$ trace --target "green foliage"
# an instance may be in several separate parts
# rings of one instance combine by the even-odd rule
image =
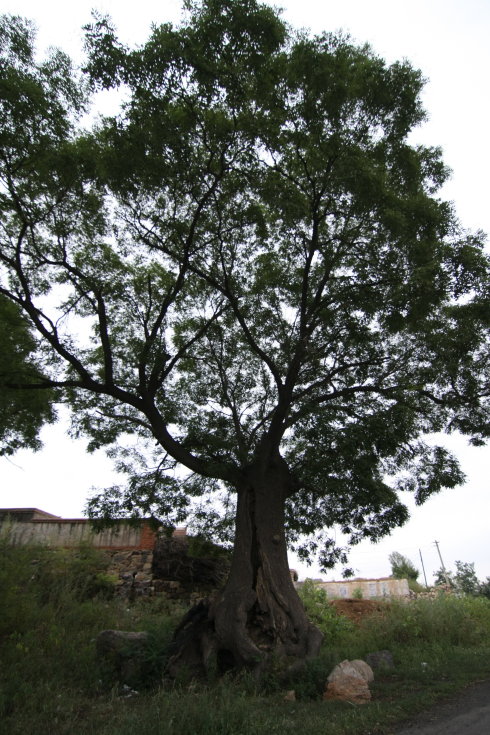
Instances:
[[[20,448],[39,449],[41,445],[38,435],[42,426],[55,420],[56,416],[53,406],[54,394],[53,390],[35,390],[34,386],[43,386],[43,376],[34,356],[37,346],[27,321],[16,304],[9,301],[0,293],[0,455],[10,455]],[[29,384],[31,388],[21,388]]]
[[[60,595],[67,595],[83,601],[97,597],[108,600],[114,594],[116,578],[106,572],[109,563],[107,558],[97,550],[88,544],[80,546],[77,550],[51,549],[45,552],[33,570],[33,580],[37,583],[42,600],[56,604],[59,600]]]
[[[190,557],[213,557],[230,556],[230,551],[222,546],[212,542],[208,538],[198,535],[193,535],[188,537],[188,541],[187,552]]]
[[[424,591],[427,589],[415,579],[408,579],[408,586],[411,591],[415,593],[419,593]]]
[[[2,605],[3,613],[0,619],[0,636],[8,636],[14,632],[26,632],[35,622],[36,611],[39,606],[50,606],[53,610],[75,602],[83,602],[96,598],[100,600],[110,599],[114,593],[116,579],[107,573],[108,559],[88,544],[75,550],[51,549],[41,546],[11,546],[8,532],[4,531],[0,538],[0,551],[2,558],[2,564],[0,570],[0,587],[2,591]]]
[[[460,599],[450,596],[441,596],[435,599],[420,599],[406,603],[391,602],[389,612],[380,619],[366,619],[365,630],[374,636],[373,643],[381,648],[384,640],[386,646],[401,644],[405,645],[432,644],[442,647],[453,646],[475,646],[484,641],[490,630],[490,607],[485,600]]]
[[[444,585],[448,584],[457,593],[474,597],[481,596],[487,596],[488,578],[486,582],[482,582],[478,580],[474,567],[474,563],[468,563],[460,561],[455,561],[456,571],[454,572],[442,569],[438,570],[434,576],[436,585]]]
[[[467,563],[459,561],[455,561],[456,571],[454,578],[456,584],[456,588],[464,594],[466,595],[477,596],[480,592],[480,583],[476,575],[474,567],[474,563]]]
[[[330,604],[325,590],[317,586],[313,580],[306,579],[298,590],[299,595],[304,605],[310,619],[321,631],[325,637],[325,641],[329,644],[333,643],[349,630],[352,630],[352,623],[346,618],[338,614]]]
[[[392,576],[396,579],[406,579],[409,581],[416,581],[419,575],[419,571],[408,558],[396,551],[389,554],[389,559],[392,571]]]
[[[452,572],[442,568],[434,572],[434,577],[435,585],[438,586],[449,585],[453,590],[455,587],[455,585],[453,577],[454,576]]]
[[[67,559],[40,547],[13,547],[1,539],[0,596],[0,717],[4,730],[10,734],[49,732],[53,735],[129,735],[136,731],[142,735],[158,735],[162,730],[187,735],[260,735],[265,732],[295,734],[307,722],[310,735],[324,734],[326,718],[331,735],[357,735],[380,728],[393,729],[396,722],[460,685],[490,676],[488,641],[490,637],[490,603],[487,599],[446,597],[387,605],[382,617],[366,618],[360,628],[348,623],[340,628],[327,622],[325,630],[335,633],[319,656],[287,682],[278,679],[267,683],[269,694],[251,677],[225,678],[210,684],[160,685],[166,645],[179,612],[164,598],[151,598],[132,603],[115,599],[81,599],[74,580],[71,593],[62,574],[54,574],[55,567],[67,571]],[[360,709],[321,701],[327,675],[341,659],[363,658],[367,652],[388,647],[394,654],[396,665],[394,673],[379,673],[373,686],[374,703]],[[137,695],[120,686],[96,660],[94,640],[99,631],[107,628],[150,631],[146,674]],[[73,574],[92,572],[92,557],[84,550],[71,568]],[[319,590],[309,583],[306,588],[311,607],[321,617]],[[49,557],[53,568],[50,595],[43,595],[42,589]],[[297,702],[283,702],[285,689],[295,689]]]
[[[481,596],[486,597],[484,598],[490,599],[490,577],[487,577],[485,581],[481,583],[480,590],[480,592]]]
[[[43,63],[36,62],[32,26],[16,17],[2,19],[0,108],[1,178],[8,183],[0,201],[0,292],[21,310],[34,332],[44,385],[56,389],[73,410],[73,433],[88,437],[90,448],[107,447],[128,476],[127,488],[111,488],[91,500],[91,515],[146,514],[149,509],[169,527],[189,516],[201,528],[229,537],[234,505],[228,496],[249,480],[251,465],[274,467],[269,458],[282,456],[290,471],[285,515],[289,540],[305,558],[316,553],[325,566],[345,557],[325,530],[337,525],[352,541],[380,538],[409,517],[401,492],[412,491],[417,503],[464,480],[457,462],[445,448],[428,446],[420,437],[431,432],[460,430],[478,444],[488,438],[488,259],[483,250],[484,234],[463,231],[451,206],[437,195],[448,174],[438,149],[411,145],[410,133],[426,117],[421,104],[422,74],[405,61],[388,65],[366,46],[357,46],[343,35],[298,33],[287,27],[276,10],[252,0],[189,2],[183,24],[154,27],[146,43],[134,49],[123,46],[109,20],[97,15],[87,28],[87,58],[81,80],[65,55],[55,52]],[[124,85],[126,101],[119,114],[84,130],[78,121],[90,92]],[[147,459],[132,471],[127,451],[128,436]],[[185,467],[185,482],[176,482],[176,466]]]

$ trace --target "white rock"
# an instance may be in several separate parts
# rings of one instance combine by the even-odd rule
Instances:
[[[360,678],[367,682],[370,682],[374,680],[374,675],[370,666],[365,662],[361,660],[352,660],[354,661],[344,660],[333,669],[326,681],[330,682],[334,681],[340,677],[345,676],[350,676]]]

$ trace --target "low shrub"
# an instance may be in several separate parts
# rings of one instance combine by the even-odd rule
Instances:
[[[353,623],[344,616],[338,614],[330,604],[326,592],[311,580],[307,579],[298,589],[299,596],[303,603],[309,618],[321,631],[329,644],[339,641],[343,637],[354,630]]]
[[[382,649],[392,644],[408,644],[427,643],[445,646],[471,646],[488,641],[490,634],[490,603],[482,598],[459,598],[451,596],[441,596],[434,599],[421,599],[408,602],[393,602],[381,619],[375,617],[366,619],[363,623],[364,633],[372,638],[373,645],[377,643]]]

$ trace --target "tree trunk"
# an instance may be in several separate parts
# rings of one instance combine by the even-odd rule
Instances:
[[[281,660],[287,665],[296,665],[317,654],[323,635],[308,620],[291,578],[287,557],[287,548],[284,529],[284,505],[290,486],[290,478],[287,466],[281,457],[265,463],[257,462],[249,467],[238,493],[234,552],[229,578],[224,588],[210,604],[202,603],[188,613],[176,633],[169,672],[175,674],[182,666],[198,674],[216,666],[220,672],[232,669],[262,670],[272,658]]]

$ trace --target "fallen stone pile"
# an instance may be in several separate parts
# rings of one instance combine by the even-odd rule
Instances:
[[[443,595],[454,595],[454,590],[448,585],[438,585],[419,592],[410,591],[410,599],[435,599]]]

